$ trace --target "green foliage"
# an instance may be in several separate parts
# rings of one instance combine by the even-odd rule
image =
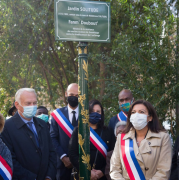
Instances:
[[[178,86],[176,79],[176,61],[175,57],[176,47],[176,19],[170,9],[170,4],[167,4],[165,0],[148,0],[144,1],[122,0],[111,0],[111,36],[112,40],[110,44],[89,43],[89,99],[95,98],[101,100],[105,109],[106,125],[112,116],[118,113],[118,93],[124,88],[130,89],[133,93],[135,99],[145,99],[151,102],[155,107],[162,123],[166,120],[173,125],[172,134],[175,135],[175,117],[172,112],[175,110],[177,99],[176,94]],[[1,69],[0,78],[0,85],[5,91],[8,99],[12,98],[19,87],[33,87],[38,91],[39,97],[39,104],[50,105],[54,108],[60,105],[65,105],[65,90],[69,83],[77,82],[77,42],[65,42],[55,41],[54,36],[54,12],[53,1],[49,0],[39,1],[15,0],[13,1],[1,0],[0,11],[0,65]]]
[[[5,117],[7,117],[7,113],[9,109],[9,106],[10,108],[12,104],[10,100],[8,99],[7,98],[7,94],[5,90],[1,88],[0,89],[0,113]]]

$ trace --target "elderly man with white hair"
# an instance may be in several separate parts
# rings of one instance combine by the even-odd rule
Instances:
[[[6,121],[2,135],[2,139],[6,144],[11,152],[13,161],[13,180],[54,180],[56,173],[56,156],[55,152],[53,148],[48,128],[45,122],[35,116],[37,108],[37,95],[34,89],[30,88],[22,88],[17,91],[15,97],[15,104],[17,111],[15,115]]]

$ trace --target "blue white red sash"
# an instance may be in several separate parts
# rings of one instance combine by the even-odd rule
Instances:
[[[11,180],[12,178],[12,170],[10,166],[9,166],[4,158],[3,159],[1,155],[0,158],[0,174],[4,180]]]
[[[134,152],[133,145],[133,141],[134,140],[130,139],[123,140],[123,138],[125,135],[126,134],[121,134],[121,149],[123,161],[124,163],[129,176],[130,180],[145,180],[145,177],[137,160]]]
[[[54,110],[51,114],[52,116],[62,129],[69,137],[70,139],[71,137],[71,135],[73,131],[74,127],[72,125],[60,110],[61,109],[58,109]]]
[[[58,109],[54,110],[51,114],[52,116],[59,125],[67,135],[71,138],[72,133],[74,128],[72,125],[67,119],[64,115],[60,110],[61,109]],[[108,146],[106,144],[96,132],[90,127],[90,140],[93,144],[104,157],[106,158]]]
[[[118,120],[121,121],[127,121],[127,116],[122,110],[118,115],[117,113]]]
[[[90,127],[90,140],[93,144],[104,157],[105,159],[107,155],[108,146],[106,144],[96,132]]]

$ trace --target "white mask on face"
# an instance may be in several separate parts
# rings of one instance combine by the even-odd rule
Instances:
[[[147,116],[148,115],[144,114],[134,113],[136,114],[132,114],[130,118],[130,121],[135,129],[137,130],[141,130],[142,129],[146,126],[147,126],[147,122],[148,124],[147,120]]]

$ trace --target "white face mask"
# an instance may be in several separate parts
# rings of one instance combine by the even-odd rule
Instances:
[[[135,129],[137,130],[141,130],[142,129],[146,126],[147,126],[147,122],[148,124],[147,120],[147,116],[148,115],[144,114],[134,113],[136,114],[132,114],[130,118],[130,121]]]

